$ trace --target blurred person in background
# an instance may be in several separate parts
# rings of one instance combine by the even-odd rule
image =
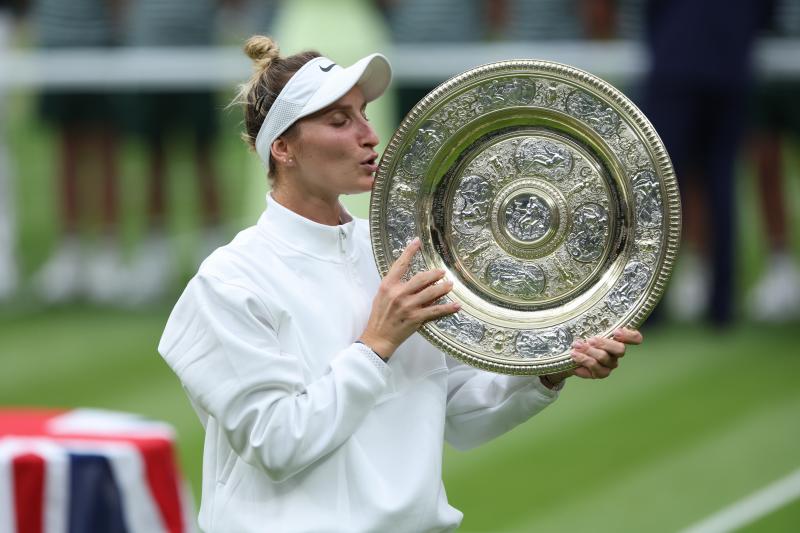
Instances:
[[[15,293],[18,283],[18,275],[15,249],[16,237],[13,188],[12,163],[6,137],[7,111],[5,88],[0,84],[0,302],[9,298]],[[12,0],[0,0],[0,60],[9,47],[13,31]]]
[[[380,5],[386,14],[393,42],[407,45],[435,43],[452,44],[484,41],[490,33],[495,16],[491,0],[380,0]],[[426,95],[439,83],[412,82],[405,84],[398,89],[397,114],[402,118]],[[420,55],[419,62],[425,61],[424,55]]]
[[[59,156],[56,160],[57,178],[57,197],[59,204],[60,235],[55,250],[45,264],[34,276],[34,285],[42,299],[53,304],[85,295],[97,303],[115,303],[126,280],[118,236],[119,225],[117,111],[114,96],[108,93],[60,89],[46,91],[41,95],[40,110],[43,118],[55,127]],[[44,51],[81,48],[107,48],[117,43],[118,2],[111,0],[32,0],[32,19],[37,43]],[[82,215],[100,208],[100,235],[88,253],[84,253],[84,244],[81,238]]]
[[[613,36],[612,7],[608,1],[588,0],[490,0],[500,12],[501,26],[500,36],[504,39],[514,41],[537,41],[599,39],[607,39]]]
[[[371,54],[346,69],[312,51],[281,58],[274,41],[259,35],[248,40],[244,48],[256,66],[252,78],[239,93],[245,116],[245,141],[256,151],[273,186],[257,224],[240,232],[231,243],[215,251],[201,266],[172,311],[158,349],[178,377],[205,427],[200,528],[205,531],[240,533],[263,531],[449,531],[459,527],[463,514],[448,503],[441,473],[444,440],[462,449],[480,445],[523,423],[553,402],[567,377],[602,378],[609,376],[630,344],[641,343],[639,332],[621,329],[610,339],[593,338],[575,344],[572,356],[578,368],[546,376],[510,376],[479,370],[449,358],[415,333],[422,323],[457,312],[458,303],[435,303],[453,288],[442,269],[417,273],[406,282],[403,278],[421,244],[414,238],[381,281],[372,255],[368,221],[354,218],[339,201],[343,195],[370,191],[377,165],[379,139],[367,118],[367,103],[379,98],[391,81],[391,68],[383,55]]]
[[[130,268],[132,278],[138,280],[126,298],[128,304],[144,304],[160,299],[174,281],[176,270],[174,247],[170,245],[166,230],[168,199],[169,142],[171,134],[184,133],[189,139],[198,193],[201,228],[196,260],[197,265],[215,248],[224,243],[225,235],[222,224],[221,204],[214,154],[218,124],[216,95],[210,88],[143,89],[133,97],[128,113],[134,129],[144,139],[149,163],[149,175],[147,181],[148,233],[137,248]],[[210,46],[215,43],[216,19],[220,0],[129,0],[127,7],[127,23],[125,44],[134,47],[179,47]]]
[[[618,39],[624,40],[643,41],[645,37],[645,10],[648,0],[597,0],[598,3],[604,4],[604,8],[610,12],[610,19],[613,26],[613,36]]]
[[[272,30],[276,11],[280,0],[227,0],[222,3],[218,19],[218,41],[227,44],[238,44],[252,34]]]
[[[753,141],[753,153],[756,165],[761,214],[766,232],[766,242],[768,249],[764,271],[748,297],[748,311],[751,317],[760,321],[778,322],[800,318],[800,271],[791,249],[790,218],[788,197],[785,192],[786,166],[784,159],[784,146],[796,146],[800,138],[800,83],[795,79],[763,80],[758,88]],[[800,39],[800,3],[796,0],[776,0],[770,35],[777,38]]]
[[[382,0],[381,4],[388,16],[394,41],[399,43],[408,44],[477,42],[502,40],[513,41],[571,40],[587,38],[606,38],[610,36],[610,11],[606,2],[591,0],[444,0],[437,1],[416,0]],[[438,84],[417,83],[404,86],[399,91],[399,104],[400,116],[404,115]]]
[[[723,0],[650,0],[646,8],[646,42],[650,52],[651,67],[645,80],[643,110],[666,145],[679,181],[684,205],[684,243],[679,264],[666,298],[666,304],[676,317],[686,320],[695,320],[707,316],[715,325],[724,326],[732,321],[734,312],[735,238],[735,197],[734,166],[746,123],[747,105],[751,90],[751,53],[756,36],[767,18],[771,4],[762,0],[741,0],[733,3]]]

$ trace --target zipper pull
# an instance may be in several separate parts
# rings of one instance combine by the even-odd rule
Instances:
[[[339,237],[340,252],[344,255],[346,251],[345,246],[345,242],[347,238],[346,234],[343,229],[339,226]]]

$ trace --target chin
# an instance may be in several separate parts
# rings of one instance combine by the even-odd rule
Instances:
[[[360,178],[352,188],[351,190],[345,194],[359,194],[367,192],[371,192],[374,182],[374,177],[370,175],[371,176]]]

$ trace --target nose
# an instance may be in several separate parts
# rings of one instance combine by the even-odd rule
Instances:
[[[362,146],[373,148],[379,144],[379,139],[374,129],[370,123],[366,119],[362,119]]]

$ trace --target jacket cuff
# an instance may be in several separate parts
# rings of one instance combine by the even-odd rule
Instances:
[[[381,377],[384,381],[388,379],[391,373],[391,367],[371,349],[363,343],[356,342],[351,345],[352,349],[358,353],[358,355],[368,361]]]
[[[559,393],[565,386],[566,380],[564,380],[552,389],[546,386],[541,380],[539,376],[536,376],[534,379],[533,386],[536,391],[543,396],[548,399],[555,399],[558,397]]]

